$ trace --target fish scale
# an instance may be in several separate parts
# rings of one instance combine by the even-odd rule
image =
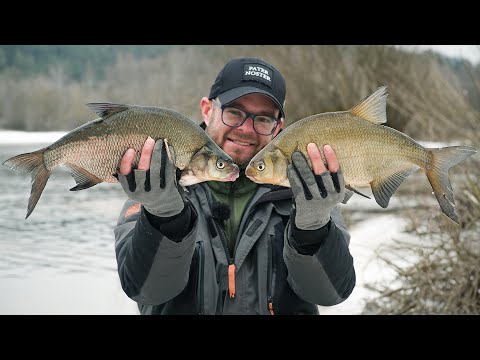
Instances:
[[[89,107],[101,117],[91,121],[73,130],[49,146],[31,153],[17,155],[5,161],[4,165],[16,170],[31,172],[32,178],[32,187],[26,218],[30,215],[37,203],[53,169],[58,166],[65,167],[73,176],[77,184],[72,190],[82,190],[103,182],[119,182],[114,176],[118,171],[122,157],[129,148],[133,148],[135,152],[132,168],[137,168],[143,146],[147,138],[151,136],[154,140],[163,139],[174,148],[175,166],[182,171],[179,182],[182,187],[205,181],[233,181],[238,177],[239,171],[238,166],[233,161],[200,127],[187,117],[175,111],[159,107],[115,104],[109,103],[89,103]]]
[[[436,149],[429,149],[422,146],[414,140],[401,132],[383,125],[386,121],[386,87],[384,86],[365,98],[348,111],[328,112],[310,116],[296,122],[285,129],[265,147],[253,157],[246,169],[246,174],[253,182],[285,186],[290,187],[286,169],[290,163],[293,152],[300,151],[312,166],[307,150],[308,143],[316,143],[326,166],[323,150],[324,145],[330,145],[335,152],[347,187],[345,204],[354,192],[360,193],[355,187],[370,186],[375,199],[380,206],[387,208],[390,199],[405,178],[420,168],[425,172],[443,213],[458,224],[458,218],[455,213],[453,191],[448,176],[449,169],[477,152],[470,146],[453,146]]]

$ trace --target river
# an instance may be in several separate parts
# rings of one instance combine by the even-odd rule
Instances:
[[[31,187],[29,174],[12,170],[0,165],[0,235],[0,314],[137,314],[136,304],[124,294],[119,282],[115,257],[113,229],[126,196],[119,185],[102,183],[83,191],[69,191],[76,183],[67,171],[60,168],[54,170],[32,214],[25,220],[26,211]],[[8,158],[14,155],[39,149],[46,144],[0,144],[0,159],[2,163]]]

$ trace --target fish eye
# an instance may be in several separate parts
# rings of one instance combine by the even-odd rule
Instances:
[[[223,160],[219,159],[218,161],[217,159],[216,166],[219,169],[223,169],[225,166],[225,162]]]
[[[257,170],[259,171],[263,171],[265,168],[265,164],[262,162],[261,162],[257,164]]]

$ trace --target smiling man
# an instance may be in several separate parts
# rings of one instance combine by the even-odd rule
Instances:
[[[210,101],[206,98],[203,98],[201,104],[206,126],[206,132],[223,150],[229,154],[237,165],[245,167],[253,156],[272,140],[272,138],[279,132],[284,120],[279,117],[279,109],[267,96],[256,93],[243,96],[228,104],[228,106],[222,105],[218,100]],[[219,110],[214,110],[216,106]]]
[[[355,285],[355,272],[349,248],[350,236],[337,206],[344,198],[343,176],[334,151],[328,145],[323,149],[327,164],[323,163],[320,151],[315,144],[307,146],[312,168],[300,152],[295,153],[287,172],[292,188],[256,184],[247,178],[243,171],[251,158],[276,136],[284,123],[286,87],[284,76],[274,66],[258,58],[238,58],[228,62],[219,73],[211,87],[209,96],[201,98],[202,128],[243,170],[235,182],[208,182],[188,186],[186,191],[177,185],[175,167],[168,160],[163,142],[150,139],[145,143],[137,169],[132,169],[133,155],[125,153],[118,177],[129,199],[121,212],[115,232],[117,261],[121,283],[126,294],[138,303],[141,314],[319,314],[317,305],[328,306],[337,304],[349,297]],[[145,176],[151,176],[150,184],[161,183],[145,190]],[[128,184],[137,181],[132,193]]]
[[[206,127],[206,132],[240,166],[246,166],[253,156],[273,139],[280,130],[283,124],[285,115],[283,110],[286,92],[285,80],[280,72],[272,66],[258,59],[243,58],[228,62],[218,75],[212,87],[208,98],[204,97],[201,101],[201,108]]]

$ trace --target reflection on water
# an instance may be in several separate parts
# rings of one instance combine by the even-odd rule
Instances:
[[[91,188],[79,191],[68,191],[75,186],[75,181],[68,172],[61,168],[56,168],[50,177],[33,213],[25,220],[27,206],[31,188],[31,177],[29,173],[15,171],[1,165],[0,170],[0,255],[0,285],[11,278],[24,279],[32,278],[32,274],[48,270],[49,275],[61,277],[66,274],[77,274],[108,277],[115,279],[117,268],[115,257],[113,228],[126,197],[119,184],[101,183]],[[0,145],[0,164],[13,155],[37,150],[46,144]],[[2,296],[0,294],[0,314],[2,311]],[[117,296],[126,296],[120,292]]]

